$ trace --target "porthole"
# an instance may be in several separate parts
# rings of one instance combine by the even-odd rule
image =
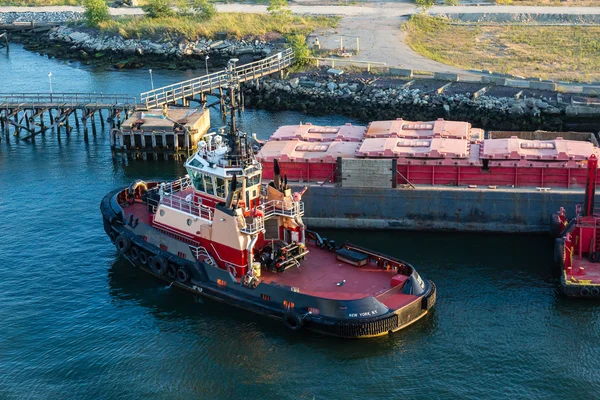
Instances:
[[[187,225],[190,226],[191,226],[193,222],[191,218],[188,218],[187,221]]]
[[[162,218],[165,214],[165,212],[162,208],[160,211],[160,215]]]

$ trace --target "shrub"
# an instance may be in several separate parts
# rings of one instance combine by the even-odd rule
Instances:
[[[268,12],[275,17],[282,18],[280,19],[285,19],[289,18],[292,14],[288,4],[288,0],[270,0],[267,9]]]
[[[85,9],[84,16],[86,20],[87,25],[91,27],[97,27],[101,22],[109,20],[110,16],[107,4],[106,4],[105,0],[85,0],[84,5]]]
[[[202,20],[209,20],[214,17],[217,13],[217,8],[213,3],[208,0],[193,0],[193,7],[199,15]]]
[[[142,8],[150,18],[160,18],[173,16],[175,14],[171,6],[172,5],[170,0],[148,0],[146,6],[145,4]]]
[[[293,50],[296,64],[301,65],[305,65],[309,63],[308,57],[310,57],[310,51],[306,42],[306,36],[298,34],[288,35],[287,39],[290,45]]]
[[[435,0],[416,0],[417,5],[421,8],[425,10],[435,5]]]

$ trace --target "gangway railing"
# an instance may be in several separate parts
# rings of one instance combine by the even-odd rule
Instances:
[[[304,215],[304,202],[298,202],[278,200],[271,200],[257,207],[258,211],[262,212],[262,215],[256,216],[249,221],[246,220],[244,224],[240,224],[240,232],[248,234],[254,234],[264,230],[264,221],[276,216],[283,216],[292,218]]]
[[[127,94],[82,93],[0,93],[0,104],[30,104],[53,103],[64,105],[78,106],[91,104],[102,105],[111,104],[138,105],[138,100],[135,96]]]
[[[168,103],[173,103],[186,98],[192,98],[202,93],[210,92],[224,86],[228,83],[230,75],[228,71],[224,70],[196,78],[162,87],[140,94],[141,103],[148,108],[156,108]],[[294,54],[292,49],[287,49],[272,56],[251,63],[238,66],[232,70],[238,82],[243,82],[259,78],[279,71],[292,65],[294,58]]]
[[[265,220],[273,216],[283,216],[292,218],[298,216],[304,215],[304,203],[300,201],[299,202],[278,200],[271,200],[260,205],[259,208],[263,211]]]

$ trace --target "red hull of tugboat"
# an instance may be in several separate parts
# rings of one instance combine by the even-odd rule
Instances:
[[[594,214],[594,202],[597,174],[598,160],[593,154],[588,160],[585,198],[583,206],[577,206],[576,217],[567,223],[566,212],[562,207],[558,213],[553,216],[553,220],[560,237],[555,240],[555,261],[561,269],[561,285],[563,293],[569,296],[585,298],[600,298],[600,214]]]

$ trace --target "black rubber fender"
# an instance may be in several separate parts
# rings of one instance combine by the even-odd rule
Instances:
[[[585,297],[590,295],[590,290],[586,287],[584,287],[580,289],[580,295]]]
[[[561,270],[564,269],[565,253],[564,242],[564,238],[560,237],[562,238],[556,238],[555,240],[554,255],[554,261],[555,263]]]
[[[169,264],[167,267],[166,274],[168,278],[175,279],[177,276],[177,267],[173,264]]]
[[[115,242],[115,246],[120,255],[121,254],[125,253],[130,249],[131,245],[131,240],[128,236],[120,235],[116,238]]]
[[[303,328],[304,323],[303,318],[299,315],[291,311],[287,311],[283,316],[283,322],[285,326],[289,329],[293,331],[297,331]]]
[[[598,252],[593,252],[589,254],[589,260],[593,263],[597,263],[600,259],[600,253]]]
[[[142,250],[140,250],[138,258],[139,258],[139,262],[143,265],[147,265],[148,264],[148,260],[149,258],[146,252]]]
[[[188,282],[190,277],[186,267],[182,266],[177,270],[176,275],[177,281],[180,283],[186,283]]]
[[[560,235],[561,231],[561,222],[558,215],[559,214],[553,213],[551,217],[551,221],[550,232],[552,236],[556,238]]]
[[[115,244],[117,236],[118,235],[114,232],[110,232],[108,235],[112,243]]]
[[[166,272],[168,264],[165,258],[159,255],[158,255],[149,259],[149,264],[154,272],[158,274],[159,275],[164,275]]]
[[[590,291],[591,295],[595,297],[599,296],[600,294],[600,288],[596,287],[593,287]]]
[[[132,246],[129,252],[129,254],[132,260],[134,261],[138,261],[140,253],[139,249],[137,247],[133,246]]]

